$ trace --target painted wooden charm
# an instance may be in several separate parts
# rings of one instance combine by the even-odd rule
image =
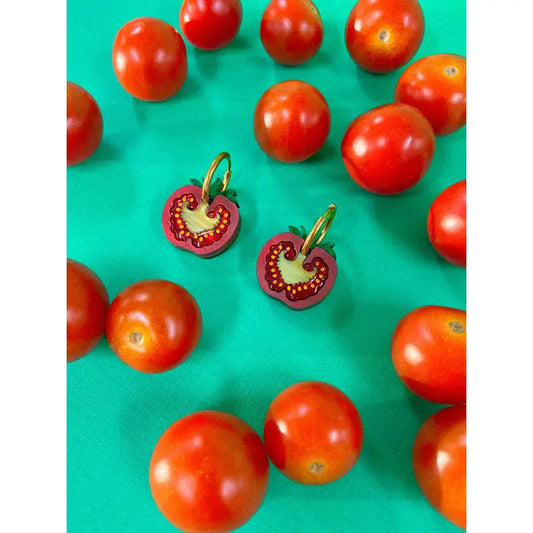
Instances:
[[[205,258],[209,258],[218,255],[228,248],[236,238],[239,232],[241,223],[235,190],[227,189],[231,175],[231,161],[228,153],[224,152],[216,157],[209,168],[203,183],[197,180],[191,180],[192,185],[183,186],[171,195],[164,206],[162,217],[162,226],[167,239],[175,246]],[[217,179],[211,184],[215,170],[225,158],[228,164],[223,180]]]
[[[336,257],[332,243],[320,244],[332,223],[336,213],[336,206],[331,204],[324,215],[320,217],[307,236],[304,227],[300,229],[289,225],[290,232],[281,233],[269,240],[263,247],[259,255],[257,263],[257,275],[260,286],[268,295],[279,300],[293,309],[300,310],[306,309],[315,305],[322,301],[332,289],[337,275]]]

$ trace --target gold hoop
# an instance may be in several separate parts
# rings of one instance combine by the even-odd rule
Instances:
[[[202,202],[208,204],[209,202],[209,192],[212,179],[217,168],[224,159],[227,159],[228,167],[224,175],[221,191],[226,191],[231,175],[231,161],[229,153],[225,152],[222,152],[214,159],[209,168],[203,183],[202,192]]]
[[[336,208],[335,204],[331,204],[328,209],[317,221],[313,227],[302,245],[301,252],[304,257],[308,255],[312,249],[322,241],[329,229],[336,215]]]

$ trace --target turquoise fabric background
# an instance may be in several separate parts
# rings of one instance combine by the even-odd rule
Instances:
[[[195,296],[203,312],[204,332],[198,348],[184,364],[162,375],[143,375],[123,364],[103,341],[90,355],[68,366],[68,526],[71,533],[170,533],[175,530],[160,514],[151,497],[147,474],[151,452],[161,433],[178,418],[200,409],[216,409],[239,415],[262,435],[262,420],[270,402],[284,387],[309,378],[330,382],[349,395],[360,411],[366,435],[360,460],[347,477],[326,487],[308,487],[293,483],[272,467],[268,494],[258,513],[242,528],[242,532],[388,532],[423,533],[460,531],[431,509],[416,485],[411,466],[411,448],[416,432],[426,417],[440,408],[411,395],[395,375],[390,356],[390,338],[397,321],[410,310],[425,303],[465,308],[465,271],[443,261],[426,240],[425,220],[432,200],[444,187],[465,178],[465,129],[438,140],[430,171],[416,187],[397,197],[379,197],[363,191],[347,175],[339,153],[344,130],[360,112],[391,101],[400,71],[386,75],[371,75],[353,64],[344,46],[344,25],[354,0],[317,0],[326,31],[320,54],[303,66],[288,69],[273,62],[263,50],[259,37],[259,24],[266,1],[245,0],[242,28],[233,44],[217,52],[201,52],[188,44],[189,76],[182,90],[168,102],[153,104],[135,100],[120,87],[112,69],[111,52],[115,32],[126,22],[139,16],[157,16],[177,27],[180,2],[165,0],[68,0],[67,77],[92,93],[102,110],[105,125],[102,145],[90,160],[68,170],[68,256],[86,264],[100,275],[112,299],[124,287],[140,279],[165,278],[183,285]],[[339,278],[324,303],[298,313],[267,297],[257,285],[255,259],[265,241],[291,224],[310,227],[332,201],[338,205],[338,214],[327,238],[336,242]],[[232,186],[238,190],[243,227],[235,244],[221,256],[206,261],[174,248],[163,235],[160,219],[165,200],[176,188],[204,175],[214,156],[228,150],[233,162]],[[251,119],[259,97],[272,83],[299,78],[316,86],[328,100],[332,115],[331,135],[320,153],[304,163],[289,165],[270,160],[255,143]],[[427,32],[415,59],[441,51],[465,54],[465,1],[422,0]]]

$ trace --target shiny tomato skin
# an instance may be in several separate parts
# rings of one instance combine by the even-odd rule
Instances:
[[[395,101],[411,105],[419,109],[430,122],[437,136],[447,135],[463,127],[466,123],[466,57],[454,54],[437,54],[422,58],[410,65],[402,74],[398,81],[395,92]]]
[[[312,485],[321,485],[335,481],[348,473],[358,460],[361,451],[363,439],[363,429],[360,416],[355,406],[345,394],[334,386],[319,381],[308,381],[295,384],[280,393],[272,402],[267,412],[264,425],[264,440],[268,455],[276,467],[285,475],[296,482]]]
[[[424,16],[418,0],[358,0],[350,14],[345,29],[345,44],[353,61],[366,70],[375,73],[384,73],[396,70],[407,63],[417,52],[423,39],[425,28]]]
[[[272,0],[265,9],[261,22],[260,35],[263,46],[270,57],[279,63],[289,66],[303,64],[317,54],[322,44],[324,32],[323,24],[317,8],[311,0]]]
[[[118,80],[125,90],[136,98],[146,101],[163,101],[175,95],[180,89],[184,83],[187,75],[187,58],[185,44],[179,33],[169,24],[159,19],[148,17],[140,17],[125,24],[118,32],[114,41],[112,54],[114,70]]]
[[[405,104],[388,104],[370,110],[357,117],[349,126],[342,141],[341,152],[345,166],[353,180],[366,190],[381,195],[391,195],[400,193],[414,186],[426,173],[433,158],[435,146],[435,137],[430,124],[418,110]]]
[[[326,141],[330,130],[330,112],[328,104],[322,94],[313,86],[305,82],[297,80],[291,80],[278,83],[269,88],[262,96],[257,104],[254,116],[254,131],[256,140],[263,151],[271,157],[282,162],[291,163],[299,162],[309,158],[320,150]]]
[[[422,492],[431,505],[446,518],[460,528],[466,529],[466,405],[456,405],[441,410],[429,417],[421,427],[415,439],[412,456],[415,477]]]
[[[67,81],[67,166],[77,165],[89,158],[97,149],[101,141],[103,134],[103,119],[101,111],[98,105],[94,99],[87,91],[77,84]]]
[[[234,530],[249,520],[261,505],[267,490],[269,471],[268,457],[258,434],[245,422],[233,415],[216,411],[200,411],[178,420],[165,431],[156,445],[152,455],[149,472],[150,488],[156,504],[165,517],[176,527],[185,532],[220,533]]]
[[[90,269],[81,263],[67,258],[67,362],[71,362],[81,358],[92,350],[104,336],[106,319],[109,306],[109,297],[104,285],[98,276]]]
[[[437,196],[430,208],[427,221],[427,230],[430,242],[438,253],[449,262],[460,267],[466,268],[466,255],[467,251],[466,236],[466,205],[467,201],[466,180],[462,180],[448,187]]]
[[[180,10],[180,27],[186,39],[195,47],[205,50],[215,50],[226,46],[235,38],[241,25],[242,17],[242,6],[240,0],[184,0]]]
[[[403,383],[414,393],[428,401],[445,404],[458,404],[466,402],[466,312],[459,309],[440,306],[429,305],[415,309],[407,314],[400,320],[393,333],[391,349],[393,365]]]
[[[202,317],[199,307],[192,295],[180,285],[164,280],[146,280],[132,284],[117,295],[110,306],[106,326],[107,339],[111,348],[121,360],[136,370],[147,373],[158,373],[167,371],[182,363],[194,350],[200,339],[202,328]]]

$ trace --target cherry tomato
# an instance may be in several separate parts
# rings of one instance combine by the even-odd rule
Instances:
[[[363,427],[358,411],[352,402],[342,391],[326,383],[314,381],[308,381],[295,384],[281,392],[273,401],[268,410],[264,425],[264,438],[267,451],[274,465],[289,478],[300,483],[312,485],[322,485],[336,480],[348,473],[355,464],[360,454],[363,440]]]
[[[466,268],[466,260],[466,179],[450,186],[440,193],[434,201],[428,213],[427,226],[428,235],[431,243],[437,252],[448,261],[455,265]]]
[[[113,301],[109,310],[106,327],[108,341],[115,354],[124,362],[133,368],[142,372],[155,373],[167,371],[182,363],[192,352],[198,343],[202,332],[202,319],[200,310],[195,300],[189,292],[177,284],[163,280],[148,280],[135,283],[123,290]]]
[[[419,48],[424,35],[425,26],[423,12],[417,0],[359,0],[355,5],[350,14],[345,29],[345,41],[349,54],[356,63],[366,70],[376,73],[386,73],[397,69],[406,64],[415,54]]]
[[[164,432],[154,449],[149,470],[150,487],[156,504],[165,517],[176,527],[185,532],[226,532],[236,529],[249,520],[261,505],[267,489],[269,468],[268,458],[260,437],[248,424],[233,415],[215,411],[200,411],[178,420]]]
[[[184,41],[177,31],[169,24],[159,19],[148,17],[142,17],[130,21],[121,28],[115,37],[112,54],[114,70],[118,80],[125,90],[136,98],[147,101],[162,101],[168,99],[178,92],[184,83],[187,75],[187,59]]]
[[[432,415],[421,427],[415,439],[413,450],[413,464],[415,477],[422,492],[431,505],[446,518],[458,527],[466,529],[466,405],[456,405],[442,410]]]
[[[195,47],[205,50],[215,50],[227,46],[236,36],[240,27],[242,19],[242,6],[240,0],[184,0],[180,12],[180,27],[186,39]]]
[[[395,93],[395,102],[402,102],[418,108],[430,122],[437,136],[449,134],[463,127],[466,123],[466,58],[462,56],[453,54],[438,54],[423,58],[415,62],[406,69],[398,81]]]
[[[342,157],[347,170],[353,180],[365,189],[376,194],[387,195],[398,194],[414,186],[424,175],[431,164],[435,147],[435,138],[431,125],[419,111],[413,107],[403,104],[388,104],[370,110],[356,118],[347,129],[341,147]]]
[[[262,43],[267,53],[276,61],[285,65],[298,65],[307,61],[317,53],[322,43],[324,31],[320,15],[314,3],[310,0],[272,0],[265,9],[260,26],[260,34]]]
[[[75,361],[90,352],[98,343],[104,335],[106,319],[109,305],[108,294],[101,280],[91,269],[76,261],[67,258],[67,362]]]
[[[277,83],[265,92],[260,99],[255,110],[254,119],[254,131],[256,140],[263,151],[272,158],[288,163],[300,162],[317,153],[324,144],[330,131],[330,112],[327,102],[319,91],[311,85],[303,81],[294,80]]]
[[[446,404],[466,403],[466,312],[458,309],[438,306],[423,306],[408,313],[400,320],[393,333],[391,350],[393,364],[401,380],[412,392],[429,401]]]
[[[84,161],[90,157],[97,149],[101,141],[103,134],[103,119],[100,109],[92,96],[84,89],[80,86],[71,82],[67,82],[67,166],[75,165]]]

